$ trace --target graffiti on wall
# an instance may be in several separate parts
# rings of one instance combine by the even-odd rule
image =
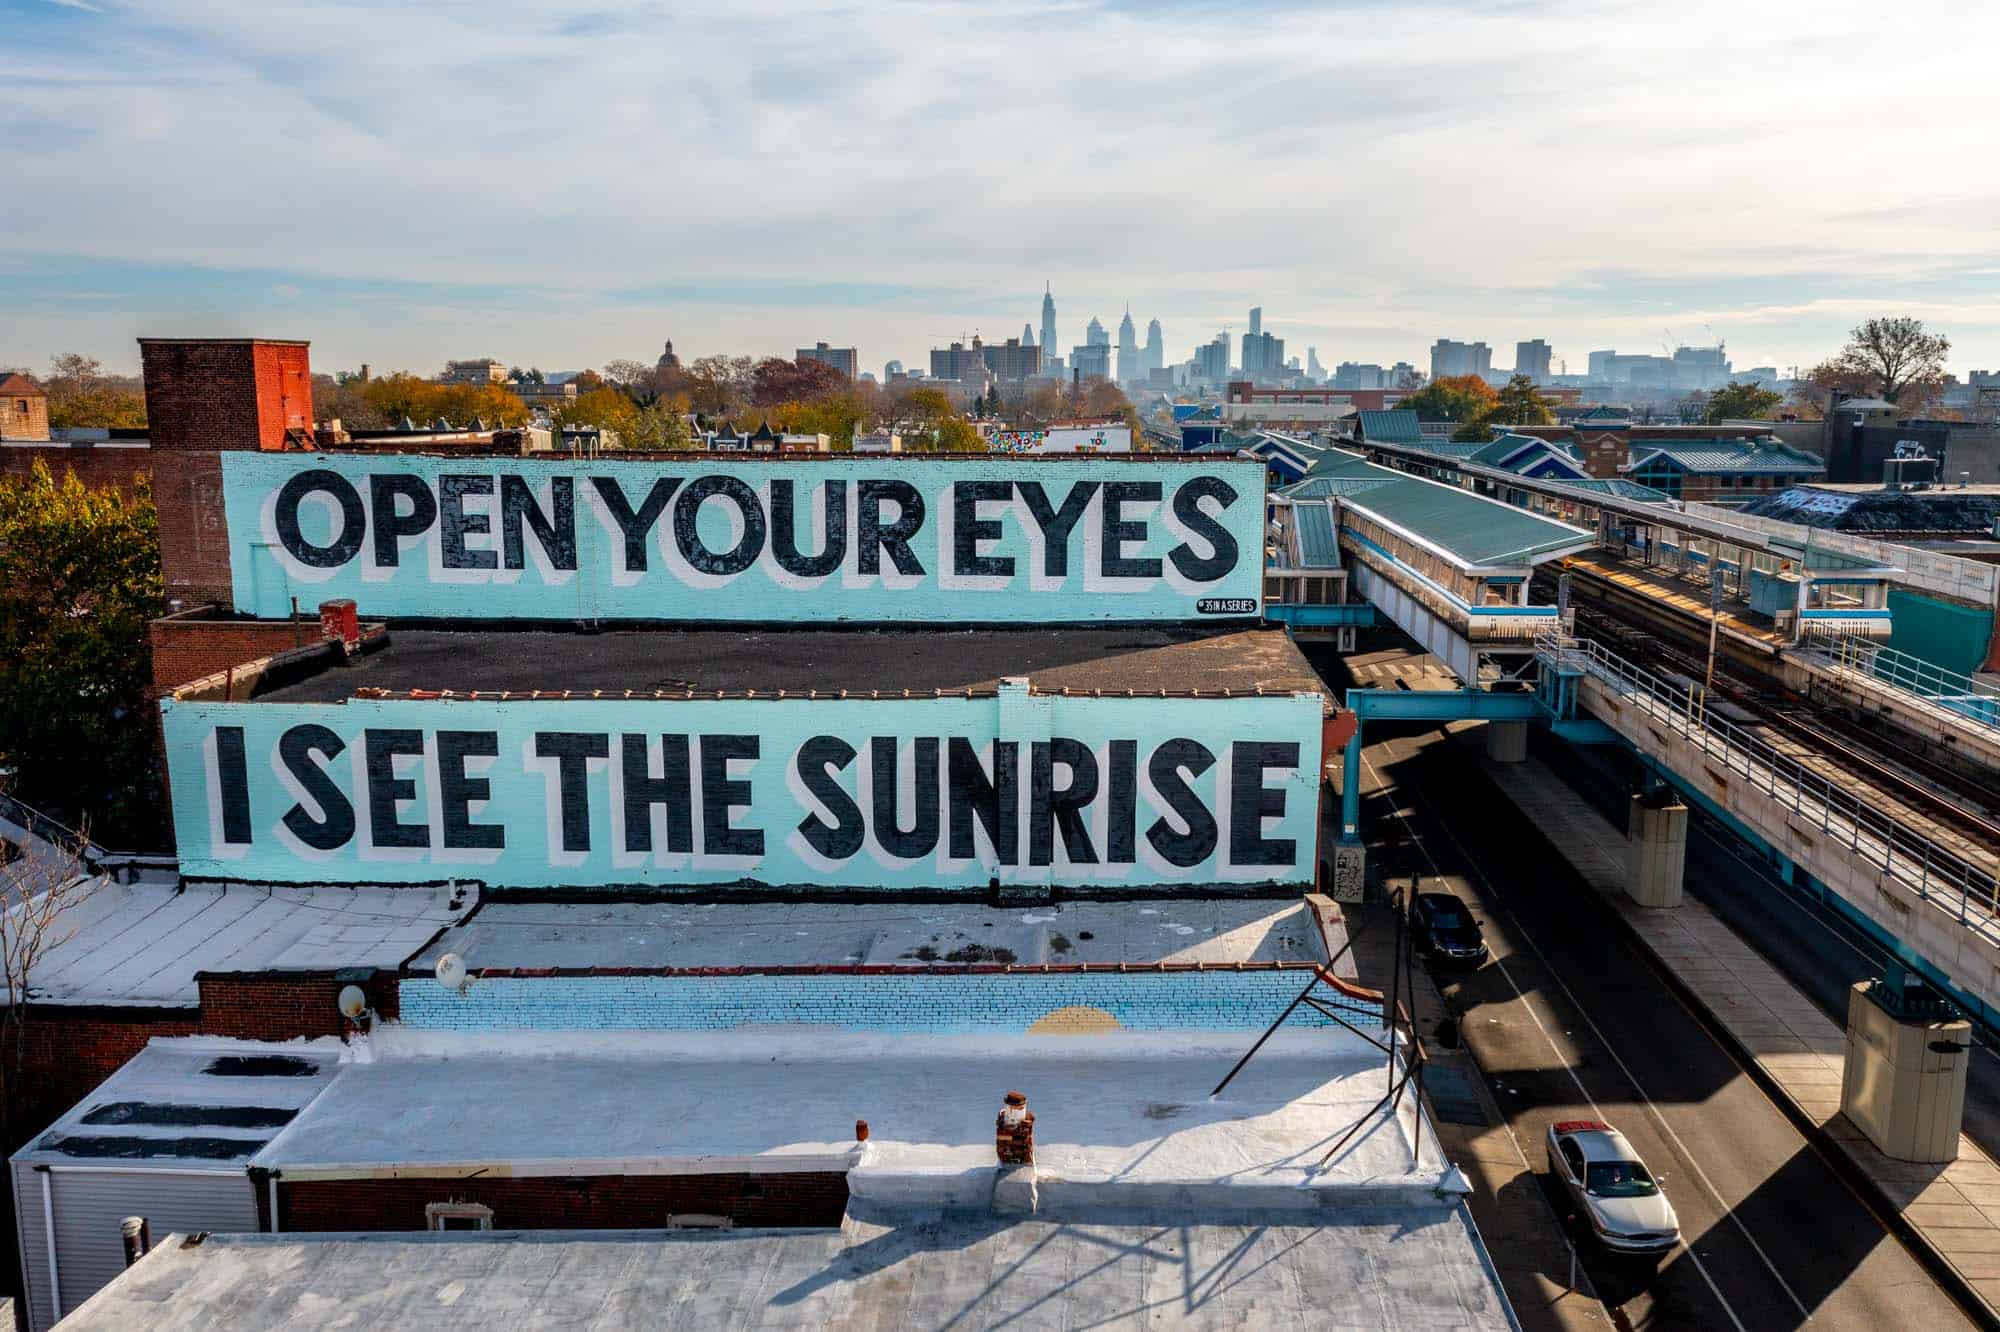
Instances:
[[[1051,427],[1044,429],[996,431],[991,440],[992,447],[999,451],[1031,454],[1054,453],[1122,453],[1131,451],[1131,431],[1127,425],[1097,425],[1086,427]]]
[[[482,700],[354,699],[342,704],[163,702],[163,725],[183,875],[267,882],[431,882],[452,877],[512,887],[735,883],[781,887],[983,889],[991,883],[1113,887],[1309,882],[1314,868],[1322,699],[1316,694],[1225,699],[1063,697],[1004,684],[997,696],[911,700]]]
[[[690,454],[687,461],[230,453],[222,461],[235,609],[270,618],[331,598],[353,598],[364,616],[448,618],[863,623],[1167,621],[1197,618],[1203,605],[1261,605],[1263,469],[1253,462],[992,457],[897,459],[857,456],[803,460],[725,460]]]

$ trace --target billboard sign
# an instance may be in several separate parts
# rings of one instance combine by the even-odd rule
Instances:
[[[1263,469],[1256,463],[1219,460],[833,457],[792,460],[436,457],[227,452],[221,457],[235,609],[268,618],[333,598],[353,598],[364,616],[453,619],[798,623],[1071,623],[1199,620],[1202,603],[1262,606]]]
[[[1125,424],[1099,424],[1086,426],[1054,426],[1044,429],[995,431],[991,443],[997,451],[1036,454],[1063,453],[1130,453],[1132,446],[1131,429]]]
[[[354,699],[340,705],[166,701],[161,705],[182,874],[263,882],[421,883],[463,878],[498,887],[746,886],[827,890],[983,890],[993,883],[1105,888],[1308,883],[1315,867],[1322,701],[1317,693],[1222,699],[1039,695],[1009,683],[992,696],[903,700],[512,700]]]

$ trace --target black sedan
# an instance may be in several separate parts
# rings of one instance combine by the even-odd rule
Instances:
[[[1439,892],[1424,892],[1415,896],[1412,925],[1418,947],[1438,962],[1479,966],[1488,958],[1488,948],[1479,925],[1462,901],[1452,894]]]

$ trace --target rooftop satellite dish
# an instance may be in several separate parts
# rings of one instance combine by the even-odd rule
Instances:
[[[439,983],[449,989],[463,990],[468,980],[468,972],[463,960],[457,953],[447,952],[439,957],[434,970]]]
[[[358,1020],[367,1010],[367,999],[364,991],[358,986],[350,984],[342,988],[338,995],[338,1007],[341,1014],[349,1020]]]

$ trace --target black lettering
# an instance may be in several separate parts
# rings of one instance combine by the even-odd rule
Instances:
[[[598,476],[589,479],[624,537],[624,572],[645,572],[648,567],[648,538],[651,530],[682,481],[679,477],[662,477],[655,481],[637,512],[632,509],[622,488],[614,477]]]
[[[575,522],[574,477],[550,476],[552,514],[543,512],[526,477],[505,473],[500,475],[500,495],[504,567],[513,570],[525,569],[524,526],[533,531],[548,563],[556,570],[573,571],[578,568]]]
[[[836,821],[831,827],[814,812],[798,824],[798,830],[814,850],[829,860],[848,860],[860,850],[866,837],[866,823],[857,804],[832,775],[847,768],[858,754],[853,747],[837,737],[821,735],[808,740],[799,750],[796,761],[798,778],[806,789]]]
[[[947,804],[949,815],[949,854],[958,861],[975,859],[974,816],[983,828],[1000,865],[1018,864],[1018,742],[997,740],[994,744],[994,773],[989,781],[972,743],[963,737],[951,737],[947,747]]]
[[[1137,742],[1132,740],[1115,740],[1110,743],[1108,759],[1108,823],[1106,860],[1113,864],[1131,864],[1135,862],[1134,845],[1137,792]]]
[[[1188,829],[1185,833],[1176,832],[1165,817],[1158,818],[1147,830],[1147,840],[1168,863],[1185,869],[1200,865],[1213,854],[1219,837],[1216,819],[1198,794],[1188,784],[1187,777],[1198,778],[1215,766],[1214,756],[1206,747],[1190,739],[1172,739],[1157,747],[1148,760],[1148,776],[1155,791]]]
[[[1180,486],[1173,496],[1172,511],[1178,520],[1211,547],[1212,553],[1207,557],[1197,556],[1185,540],[1173,549],[1168,556],[1182,576],[1192,581],[1209,582],[1220,580],[1235,569],[1239,553],[1235,538],[1226,528],[1198,504],[1204,498],[1215,498],[1225,510],[1238,499],[1238,492],[1220,477],[1200,476]]]
[[[1271,768],[1296,768],[1301,747],[1295,742],[1235,742],[1231,751],[1230,861],[1231,865],[1289,865],[1295,860],[1296,844],[1292,839],[1266,840],[1262,835],[1262,819],[1281,816],[1285,813],[1286,795],[1284,789],[1264,786],[1264,773]]]
[[[1158,481],[1106,482],[1103,487],[1101,556],[1099,569],[1105,578],[1158,578],[1162,572],[1162,561],[1156,557],[1125,557],[1125,548],[1132,543],[1143,543],[1147,536],[1147,524],[1141,521],[1124,519],[1123,510],[1127,504],[1159,501],[1163,489]]]
[[[954,484],[954,521],[953,525],[954,571],[959,576],[1011,577],[1016,569],[1012,557],[984,555],[979,552],[980,543],[1001,539],[1004,525],[997,519],[979,519],[977,505],[983,501],[1007,501],[1012,495],[1012,484],[1005,481],[962,481]]]
[[[626,732],[621,738],[621,755],[625,851],[646,853],[653,850],[651,807],[665,805],[668,853],[690,853],[693,846],[689,740],[685,734],[661,735],[662,773],[657,778],[651,774],[648,736]]]
[[[1081,482],[1072,486],[1059,509],[1051,509],[1043,485],[1038,482],[1019,482],[1017,488],[1042,535],[1044,575],[1051,578],[1067,576],[1069,545],[1073,530],[1087,509],[1090,500],[1098,488],[1099,482]]]
[[[921,575],[926,571],[910,546],[910,540],[921,528],[925,519],[925,503],[915,487],[901,480],[862,480],[857,483],[857,512],[859,571],[866,576],[880,573],[880,554],[887,552],[896,571],[904,575]],[[881,507],[885,499],[899,506],[895,522],[885,526],[881,523]]]
[[[683,489],[675,506],[674,529],[677,544],[688,565],[705,574],[736,575],[751,566],[762,552],[766,538],[766,519],[753,489],[740,479],[725,474],[697,477]],[[697,520],[704,501],[719,495],[734,504],[741,514],[741,536],[735,547],[726,552],[711,551],[702,541]]]
[[[794,482],[786,477],[770,481],[771,507],[771,549],[778,564],[789,573],[802,577],[823,577],[838,568],[846,554],[846,510],[847,484],[845,480],[828,480],[823,483],[821,504],[824,516],[825,544],[819,555],[807,557],[800,552],[797,539],[798,531],[794,506]]]
[[[379,568],[399,567],[401,537],[421,534],[431,527],[437,516],[437,502],[429,486],[421,477],[411,473],[384,473],[370,476],[370,505],[372,514],[374,561]],[[398,512],[398,498],[408,499],[411,507],[407,513]]]
[[[471,803],[491,801],[491,779],[468,775],[466,760],[473,757],[497,757],[499,750],[497,732],[444,730],[436,733],[442,825],[442,845],[448,849],[499,849],[505,846],[505,830],[502,825],[475,823],[471,821]]]
[[[491,516],[483,513],[468,514],[462,509],[465,495],[491,495],[494,491],[493,477],[480,475],[442,474],[438,481],[442,565],[451,569],[495,569],[498,565],[498,553],[489,549],[468,550],[464,539],[469,535],[485,535],[491,532]]]
[[[426,751],[421,730],[397,728],[366,728],[364,732],[364,752],[372,842],[376,847],[421,848],[430,846],[429,824],[406,824],[398,821],[397,804],[415,798],[415,780],[395,777],[394,759],[399,756],[421,756]]]
[[[321,467],[296,473],[279,490],[275,503],[275,526],[281,545],[296,561],[311,568],[334,568],[352,561],[360,551],[368,521],[360,496],[351,483],[338,473]],[[341,514],[338,529],[329,545],[319,547],[304,540],[299,523],[299,508],[305,496],[319,491],[332,496]]]
[[[757,759],[760,754],[760,738],[756,735],[710,735],[701,737],[701,775],[703,802],[703,852],[712,855],[759,856],[765,848],[762,829],[734,827],[731,822],[732,811],[752,806],[752,782],[729,779],[728,764],[733,759]]]
[[[344,752],[345,742],[332,730],[316,723],[289,727],[279,739],[279,759],[296,783],[319,808],[324,818],[317,820],[307,813],[303,804],[295,804],[281,819],[288,830],[309,848],[330,852],[351,842],[356,828],[352,803],[313,757],[316,753],[329,762]]]
[[[556,759],[559,783],[562,852],[587,852],[591,851],[591,827],[587,761],[609,759],[609,737],[603,733],[536,732],[534,743],[536,757]]]
[[[913,740],[913,826],[907,830],[900,827],[898,818],[900,785],[897,740],[893,737],[875,736],[870,741],[873,817],[876,841],[886,853],[900,859],[917,859],[935,850],[939,834],[939,740],[935,737],[923,737]]]
[[[1082,813],[1098,795],[1098,770],[1094,755],[1082,742],[1068,738],[1058,738],[1031,744],[1030,835],[1030,865],[1052,865],[1054,832],[1060,829],[1066,859],[1072,864],[1094,864],[1098,862]],[[1059,763],[1068,768],[1068,783],[1059,789],[1054,786],[1054,768]]]
[[[222,840],[228,844],[247,845],[253,841],[250,812],[244,732],[241,726],[219,726],[214,731],[215,750],[222,820]]]

